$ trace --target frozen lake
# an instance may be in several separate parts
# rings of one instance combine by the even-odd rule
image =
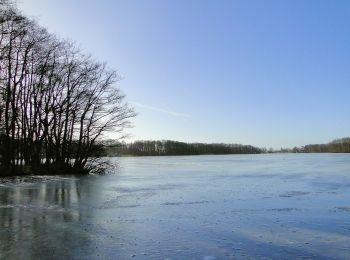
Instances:
[[[350,259],[350,154],[267,154],[261,155],[189,156],[165,157],[128,157],[112,159],[120,163],[115,175],[76,177],[44,177],[6,178],[0,179],[0,259],[56,258],[61,259],[230,259],[266,258],[271,259]]]

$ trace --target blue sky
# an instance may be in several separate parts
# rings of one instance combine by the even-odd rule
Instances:
[[[41,24],[61,37],[75,40],[82,49],[103,61],[107,61],[110,67],[116,69],[123,78],[119,84],[130,102],[140,114],[133,120],[134,128],[129,130],[134,139],[168,139],[191,142],[221,142],[251,144],[262,147],[290,147],[313,143],[323,143],[339,137],[350,136],[350,1],[294,0],[227,1],[201,0],[89,0],[71,1],[23,0],[18,4],[25,14],[38,18]]]

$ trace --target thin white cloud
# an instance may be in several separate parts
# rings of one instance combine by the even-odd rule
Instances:
[[[147,105],[132,101],[131,103],[136,106],[139,107],[147,109],[158,112],[166,114],[177,117],[190,118],[191,116],[191,115],[183,113],[173,112],[175,111],[170,111],[165,109],[152,106]]]

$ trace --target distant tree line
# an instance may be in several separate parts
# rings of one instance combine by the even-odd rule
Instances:
[[[350,138],[340,138],[342,139],[337,139],[327,144],[312,144],[304,146],[301,150],[301,152],[316,153],[350,153]]]
[[[103,149],[102,155],[107,156],[134,155],[132,156],[155,156],[178,155],[190,155],[213,154],[255,154],[264,152],[262,149],[249,145],[231,144],[224,144],[220,143],[216,144],[192,143],[188,143],[175,141],[166,140],[164,141],[136,141],[132,143],[114,143],[112,142],[104,144]]]
[[[137,141],[130,143],[120,142],[112,140],[105,141],[99,144],[101,148],[98,156],[121,156],[125,155],[136,156],[156,156],[179,155],[191,155],[214,154],[249,154],[272,153],[320,153],[324,152],[335,153],[350,153],[350,138],[343,138],[341,139],[337,139],[327,144],[313,144],[300,147],[295,147],[291,149],[287,148],[282,148],[278,150],[254,147],[250,145],[232,144],[216,143],[212,144],[198,143],[188,143],[168,140],[158,141]]]
[[[22,15],[10,1],[0,0],[0,174],[49,173],[85,173],[98,169],[99,165],[92,156],[98,147],[97,142],[108,130],[119,134],[129,123],[127,119],[136,115],[127,105],[120,91],[115,85],[119,78],[115,71],[107,69],[106,65],[81,52],[73,43],[59,39],[41,27],[33,20]]]
[[[346,138],[335,139],[329,143],[323,144],[311,144],[299,147],[295,147],[292,149],[286,148],[282,148],[278,150],[272,152],[279,153],[350,153],[350,138],[346,136]]]

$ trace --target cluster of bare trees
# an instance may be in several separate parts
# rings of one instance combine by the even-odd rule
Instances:
[[[107,132],[111,131],[120,133],[129,123],[128,118],[135,116],[134,111],[128,107],[121,92],[115,85],[119,78],[115,71],[108,70],[105,64],[96,61],[83,53],[71,42],[60,40],[40,26],[34,21],[22,15],[9,1],[0,0],[0,170],[0,174],[12,174],[57,171],[61,173],[88,172],[94,167],[91,156],[98,140]]]

